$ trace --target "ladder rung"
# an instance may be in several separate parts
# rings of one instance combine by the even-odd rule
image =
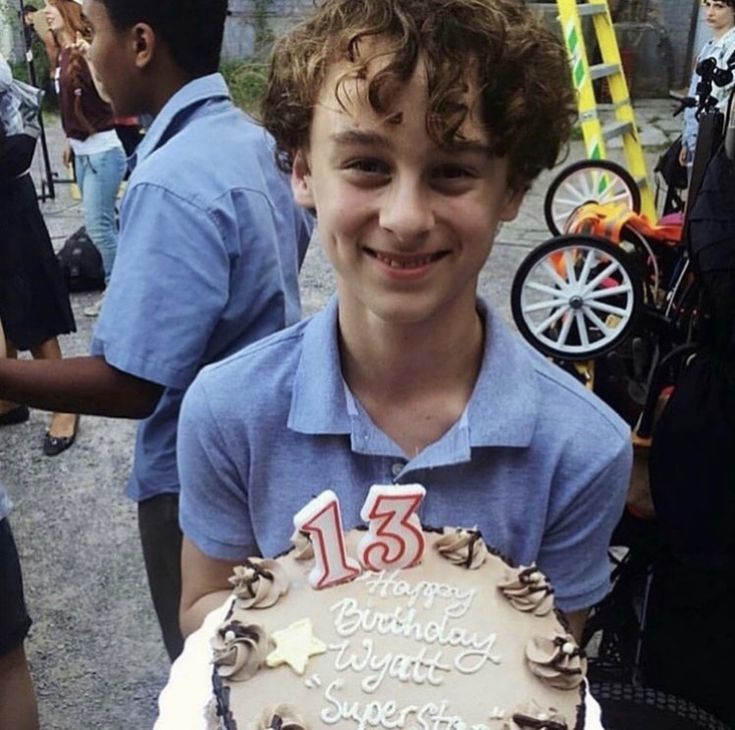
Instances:
[[[590,67],[590,75],[593,80],[609,77],[621,72],[621,67],[617,64],[597,64]]]
[[[607,13],[607,4],[601,4],[579,3],[577,7],[578,14],[581,16],[592,16]]]
[[[606,141],[612,138],[624,135],[633,131],[633,123],[625,121],[627,122],[614,122],[604,126],[602,129],[602,136]]]

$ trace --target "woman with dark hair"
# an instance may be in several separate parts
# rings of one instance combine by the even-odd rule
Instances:
[[[64,153],[64,164],[74,163],[76,178],[81,191],[86,229],[88,234],[102,255],[106,281],[109,281],[116,253],[117,239],[117,224],[115,212],[116,196],[126,168],[126,163],[122,145],[116,132],[113,112],[105,93],[86,57],[86,51],[91,35],[90,27],[82,15],[81,6],[73,0],[49,0],[44,9],[47,22],[60,47],[57,72],[59,103],[62,125],[69,143]],[[101,300],[83,312],[89,316],[97,316],[101,304]]]
[[[696,98],[701,78],[696,68],[705,59],[714,59],[718,68],[725,69],[735,54],[735,0],[702,0],[707,25],[712,29],[712,38],[707,41],[697,54],[688,92],[688,96]],[[685,108],[681,150],[679,158],[680,165],[688,167],[690,176],[695,151],[699,122],[696,108]],[[735,82],[731,80],[726,86],[713,86],[711,92],[717,103],[717,108],[724,113]]]
[[[45,224],[38,206],[35,188],[28,172],[35,148],[35,138],[22,133],[22,122],[11,91],[12,77],[6,60],[0,55],[0,219],[2,226],[0,237],[0,319],[4,323],[8,355],[14,358],[19,350],[30,350],[34,358],[60,359],[62,355],[57,336],[75,331],[75,323],[66,288]],[[44,443],[44,452],[51,457],[72,445],[76,436],[77,418],[74,414],[54,413]],[[11,425],[27,420],[29,413],[26,406],[0,401],[0,426]]]

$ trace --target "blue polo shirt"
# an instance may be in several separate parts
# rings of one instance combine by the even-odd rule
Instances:
[[[178,91],[161,110],[131,161],[134,168],[122,206],[117,257],[102,311],[94,333],[90,352],[120,370],[166,387],[154,413],[138,425],[133,469],[126,494],[138,501],[179,489],[176,465],[176,428],[183,393],[201,368],[299,319],[298,271],[311,233],[311,219],[293,203],[289,181],[275,166],[272,142],[263,129],[232,105],[224,78],[216,74],[194,80]]]
[[[609,589],[607,549],[612,531],[622,512],[632,460],[629,428],[613,411],[568,375],[529,348],[486,305],[479,303],[486,325],[485,352],[476,387],[461,419],[441,438],[411,459],[372,422],[345,385],[341,372],[337,330],[337,303],[333,299],[325,311],[204,370],[187,392],[180,423],[178,456],[182,487],[180,521],[184,532],[207,556],[238,561],[256,549],[267,556],[289,548],[293,514],[313,496],[328,487],[338,494],[346,528],[362,523],[358,513],[372,483],[421,483],[428,489],[419,514],[423,525],[478,526],[487,541],[520,564],[536,561],[554,583],[560,608],[570,611],[586,608],[601,599]]]

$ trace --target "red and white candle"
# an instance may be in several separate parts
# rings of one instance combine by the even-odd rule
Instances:
[[[425,549],[425,540],[419,519],[416,512],[425,495],[425,488],[420,484],[373,485],[361,510],[361,516],[369,525],[368,533],[358,543],[358,558],[363,566],[374,571],[408,568],[420,562]]]
[[[347,555],[344,532],[339,501],[335,493],[330,490],[326,490],[305,505],[293,518],[295,528],[310,535],[314,551],[315,564],[309,575],[309,581],[312,587],[319,589],[354,579],[362,572],[359,563]]]

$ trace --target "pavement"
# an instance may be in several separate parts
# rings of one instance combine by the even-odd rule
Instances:
[[[40,450],[49,414],[35,410],[26,424],[3,428],[0,438],[0,475],[15,505],[11,520],[23,566],[28,606],[35,621],[26,645],[38,696],[43,730],[151,728],[156,715],[156,699],[169,671],[149,597],[139,547],[134,506],[122,494],[131,463],[135,425],[132,421],[82,417],[76,445],[56,458],[45,457]],[[509,291],[515,269],[531,249],[550,237],[542,215],[545,190],[559,169],[543,173],[528,195],[517,219],[504,227],[480,279],[480,291],[510,318]],[[659,155],[680,131],[681,122],[670,117],[675,103],[666,99],[638,101],[634,106],[650,172]],[[56,250],[82,223],[81,204],[70,197],[70,184],[58,182],[55,197],[40,204]],[[320,309],[333,290],[335,283],[319,246],[310,249],[300,277],[305,315]],[[89,293],[71,295],[78,330],[60,339],[65,356],[86,355],[94,321],[81,312],[98,297]],[[47,131],[51,166],[63,179],[60,161],[63,139],[57,120],[49,119]],[[581,141],[573,141],[564,164],[586,157]],[[42,172],[39,158],[32,172],[39,188]],[[610,157],[622,162],[622,150],[611,146]]]

